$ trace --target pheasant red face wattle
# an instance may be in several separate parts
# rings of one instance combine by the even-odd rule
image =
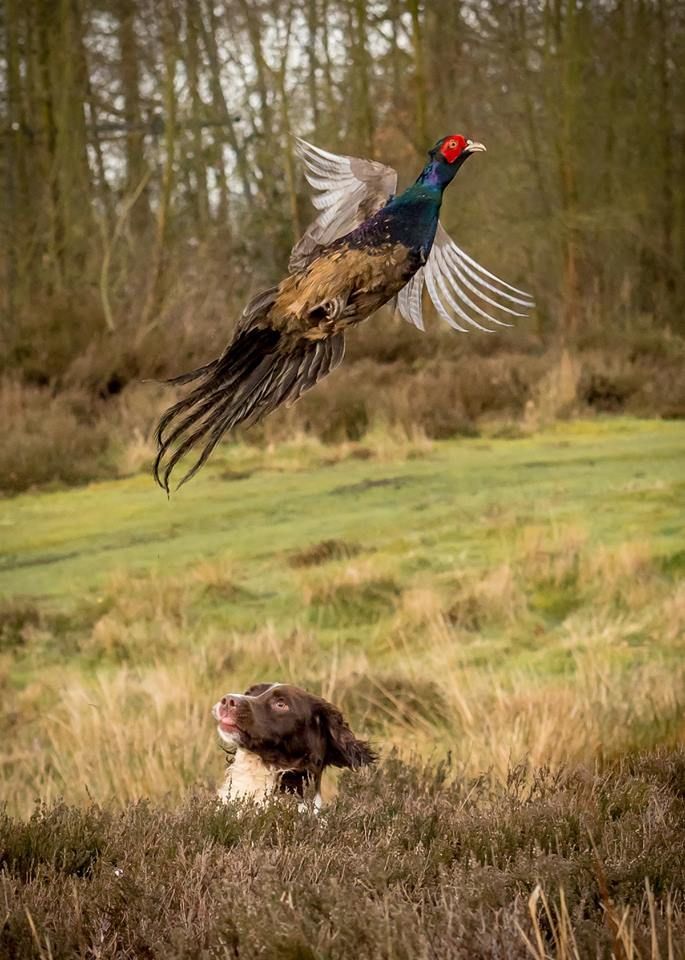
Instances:
[[[462,155],[469,155],[476,152],[486,152],[485,146],[481,143],[459,135],[452,135],[444,139],[439,149],[439,153],[450,165],[457,161]]]
[[[464,151],[468,143],[467,139],[460,135],[454,135],[444,139],[439,151],[440,155],[450,164],[454,163]]]

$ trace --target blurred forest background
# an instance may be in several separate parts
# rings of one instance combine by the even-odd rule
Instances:
[[[458,131],[486,142],[489,152],[466,166],[445,202],[444,221],[459,243],[497,274],[534,293],[539,307],[533,319],[504,334],[458,336],[434,322],[423,336],[387,313],[350,337],[350,361],[314,394],[251,434],[255,443],[303,430],[328,442],[360,438],[375,425],[436,437],[476,432],[484,418],[533,425],[580,410],[621,411],[676,417],[685,414],[685,348],[685,5],[670,0],[248,0],[4,0],[0,27],[0,413],[6,431],[0,483],[7,492],[54,480],[70,482],[131,472],[150,458],[150,429],[171,391],[140,383],[141,378],[170,376],[216,355],[247,297],[283,274],[289,249],[312,213],[293,149],[294,133],[335,151],[376,157],[399,167],[402,185],[417,175],[428,147],[441,135]]]

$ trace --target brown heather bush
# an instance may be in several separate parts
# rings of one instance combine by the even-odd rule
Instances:
[[[311,436],[328,445],[387,435],[419,442],[475,433],[492,420],[514,435],[571,415],[626,412],[640,415],[678,417],[685,416],[684,339],[643,330],[607,330],[560,350],[557,343],[519,329],[492,336],[457,336],[433,323],[425,336],[386,312],[350,335],[345,364],[291,409],[282,410],[238,437],[252,444],[280,443],[295,436]],[[230,310],[215,294],[189,315],[191,297],[174,301],[157,325],[146,333],[129,328],[92,341],[67,364],[59,340],[24,368],[24,381],[8,374],[0,383],[0,415],[4,431],[0,468],[0,490],[9,493],[49,483],[75,483],[147,469],[154,454],[152,436],[160,412],[178,395],[173,389],[143,379],[170,376],[200,363],[221,349],[230,330]]]
[[[56,483],[73,484],[105,476],[112,470],[106,461],[111,434],[101,416],[100,404],[82,391],[68,391],[57,393],[51,389],[28,386],[16,380],[5,380],[0,385],[0,421],[3,425],[3,437],[0,446],[0,481],[3,490],[11,492],[37,485]]]
[[[59,803],[39,807],[26,821],[0,815],[0,955],[9,959],[113,958],[263,958],[297,960],[361,960],[435,958],[442,960],[568,960],[594,957],[619,960],[678,960],[685,956],[685,751],[680,750],[641,754],[602,770],[513,767],[502,784],[485,776],[472,780],[447,765],[423,766],[388,757],[378,769],[342,776],[337,797],[320,817],[300,813],[286,800],[261,808],[219,807],[207,794],[188,795],[177,807],[163,808],[144,802],[123,809],[93,805],[79,809]]]

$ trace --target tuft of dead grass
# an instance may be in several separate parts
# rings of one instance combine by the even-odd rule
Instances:
[[[638,610],[644,608],[651,602],[659,584],[659,578],[651,547],[648,543],[641,541],[630,541],[611,548],[599,548],[584,558],[579,571],[579,581],[600,601],[626,609]]]
[[[470,631],[478,631],[494,623],[511,623],[525,615],[527,604],[525,594],[509,563],[504,563],[476,577],[471,573],[458,579],[446,615],[450,623],[459,628]]]
[[[573,525],[552,526],[527,525],[519,535],[517,547],[517,566],[522,576],[531,581],[552,583],[558,586],[578,576],[578,564],[587,544],[587,533],[583,528]]]
[[[354,561],[334,569],[328,567],[321,573],[312,568],[310,574],[301,578],[301,593],[304,604],[308,608],[311,621],[322,626],[341,626],[376,622],[393,611],[400,589],[391,572],[383,571],[373,557],[358,557]]]
[[[95,609],[102,611],[95,619],[91,630],[82,643],[82,652],[87,657],[98,659],[105,658],[123,661],[136,658],[141,650],[147,658],[166,653],[178,652],[183,645],[183,638],[188,628],[188,616],[190,605],[191,587],[187,577],[169,577],[158,574],[136,577],[120,572],[112,576],[101,595],[97,598]]]
[[[288,557],[288,564],[293,568],[316,566],[327,563],[332,560],[342,560],[351,558],[360,553],[362,549],[360,545],[339,539],[328,539],[294,552]]]

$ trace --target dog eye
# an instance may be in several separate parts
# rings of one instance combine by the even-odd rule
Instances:
[[[271,704],[272,708],[278,711],[286,711],[290,709],[289,705],[284,699],[280,698],[279,699],[273,700]]]

